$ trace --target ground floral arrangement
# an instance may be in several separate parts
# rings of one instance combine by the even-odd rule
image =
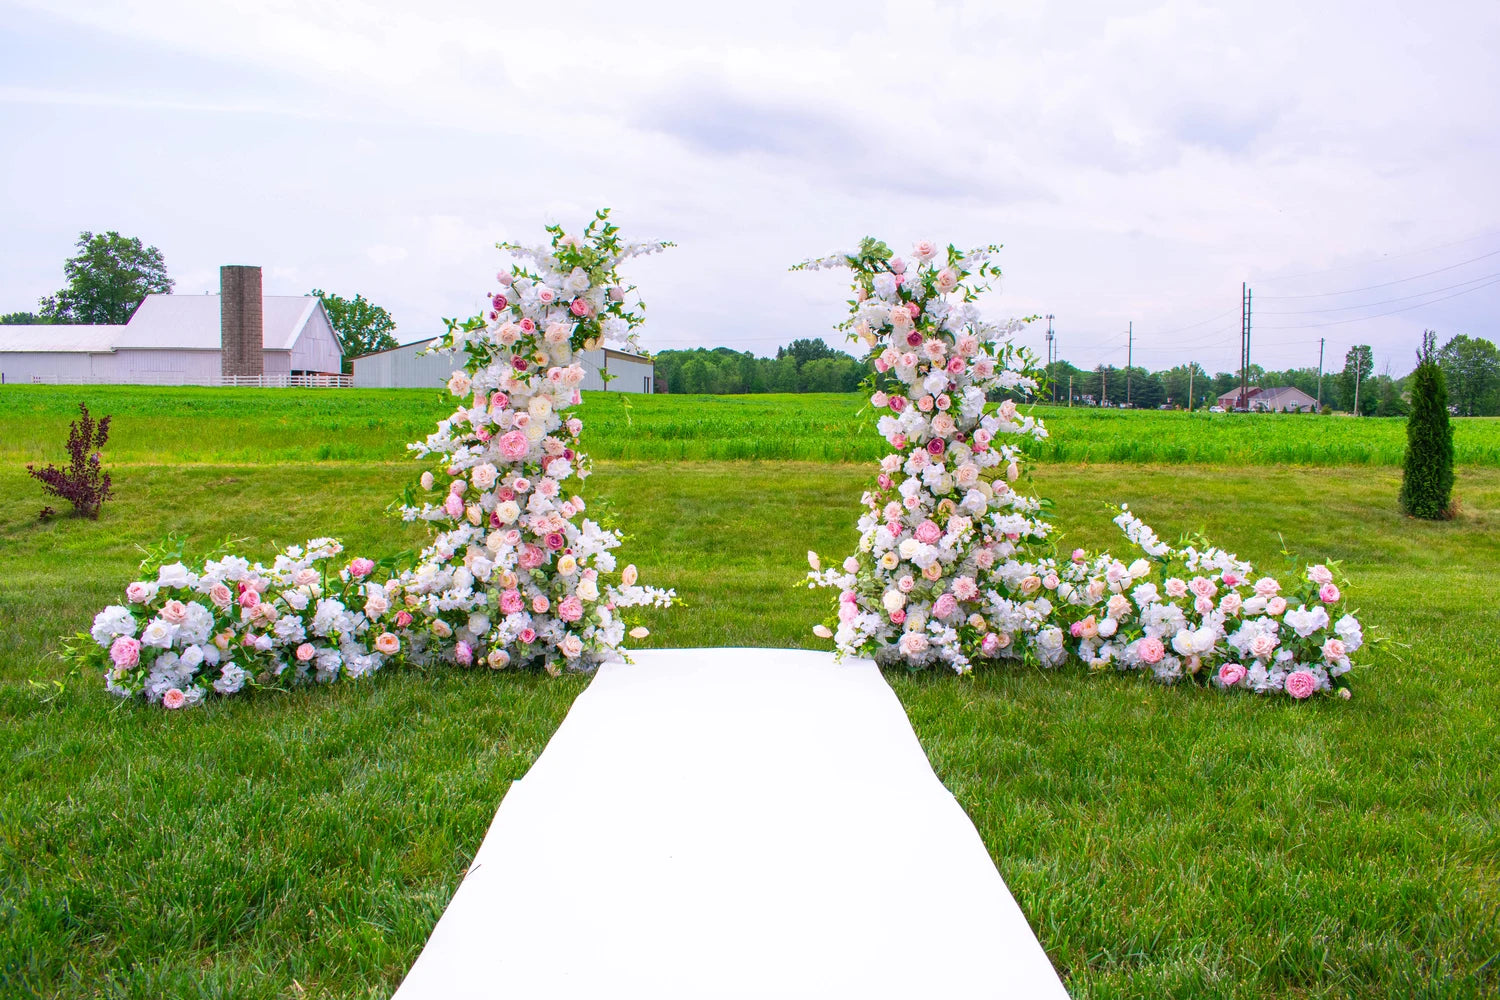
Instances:
[[[502,273],[484,314],[449,326],[433,349],[467,357],[447,386],[460,405],[425,441],[408,446],[431,466],[401,504],[404,518],[432,522],[438,534],[412,566],[346,555],[337,539],[323,538],[284,550],[269,566],[224,552],[190,567],[170,548],[151,552],[142,567],[147,577],[126,587],[126,603],[101,611],[88,635],[66,649],[74,663],[103,672],[109,691],[175,709],[199,703],[211,693],[231,695],[256,687],[282,687],[366,676],[393,661],[541,668],[554,675],[623,659],[629,608],[671,606],[674,592],[641,585],[634,565],[618,566],[619,534],[586,517],[581,489],[590,465],[578,446],[583,422],[565,412],[581,402],[582,352],[607,345],[637,351],[641,306],[616,272],[621,261],[668,247],[665,243],[625,244],[604,210],[577,236],[549,226],[550,247],[499,246],[518,262]],[[628,635],[643,639],[648,632],[637,625]]]
[[[810,551],[808,585],[839,590],[835,613],[813,631],[834,640],[840,655],[861,655],[918,669],[941,664],[963,674],[979,663],[1018,659],[1053,668],[1074,660],[1096,670],[1146,671],[1164,683],[1188,679],[1223,689],[1286,694],[1298,699],[1333,690],[1347,699],[1350,658],[1365,642],[1359,620],[1345,612],[1335,564],[1311,565],[1293,584],[1255,573],[1250,565],[1196,537],[1169,546],[1123,505],[1114,519],[1140,554],[1127,561],[1106,553],[1057,553],[1042,501],[1017,491],[1026,440],[1046,438],[1044,423],[1019,413],[1012,398],[987,408],[990,395],[1034,396],[1042,376],[1031,354],[1011,343],[1023,321],[993,324],[982,319],[975,301],[999,273],[992,246],[968,252],[923,241],[904,259],[877,240],[865,239],[858,251],[805,262],[796,269],[849,268],[853,273],[852,315],[840,327],[868,348],[878,432],[892,447],[863,503],[858,551],[832,570]]]

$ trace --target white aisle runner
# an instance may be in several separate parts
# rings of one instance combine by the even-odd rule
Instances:
[[[936,778],[894,694],[870,661],[836,662],[826,653],[763,648],[639,651],[634,664],[605,666],[581,696],[525,779],[512,783],[467,874],[397,995],[397,1000],[459,1000],[463,998],[957,998],[1066,998],[1066,993],[963,810]]]

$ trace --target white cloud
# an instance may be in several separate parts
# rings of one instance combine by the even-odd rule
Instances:
[[[1316,300],[1272,298],[1378,285],[1500,247],[1500,194],[1495,187],[1500,7],[1434,2],[1421,12],[1381,4],[1195,3],[762,3],[746,9],[682,3],[428,4],[275,2],[244,6],[156,0],[129,5],[81,0],[59,10],[40,2],[8,3],[0,79],[0,119],[16,147],[0,168],[8,189],[35,195],[8,207],[0,251],[0,308],[22,308],[60,283],[61,260],[79,229],[123,228],[161,246],[178,275],[211,275],[219,262],[261,259],[321,287],[363,293],[394,310],[404,339],[437,331],[441,318],[476,309],[499,262],[496,239],[537,239],[543,222],[575,223],[607,203],[631,235],[676,239],[680,249],[636,266],[651,309],[647,341],[656,346],[710,343],[767,351],[795,337],[827,333],[843,309],[836,278],[787,274],[786,265],[876,233],[899,245],[921,237],[1006,244],[1004,295],[991,308],[1009,314],[1055,312],[1063,356],[1082,365],[1124,362],[1124,325],[1136,322],[1138,362],[1161,368],[1193,355],[1214,370],[1237,363],[1239,282],[1251,279],[1265,311],[1258,358],[1271,367],[1315,362],[1318,336],[1329,337],[1331,357],[1358,339],[1403,367],[1422,326],[1491,336],[1500,286],[1366,323],[1315,326],[1407,303],[1337,313],[1293,311],[1391,298],[1385,291]],[[1393,288],[1406,294],[1489,273],[1480,265]],[[96,155],[59,158],[83,134]]]

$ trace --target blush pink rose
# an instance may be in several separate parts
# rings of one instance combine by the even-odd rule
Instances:
[[[163,696],[163,707],[174,710],[182,708],[186,703],[186,697],[183,691],[175,687],[167,690]]]
[[[518,431],[511,431],[500,436],[497,441],[499,449],[504,457],[509,460],[514,461],[524,458],[529,448],[529,442],[524,432]]]
[[[934,522],[930,520],[925,520],[916,528],[915,536],[918,541],[928,545],[935,544],[942,536],[941,528]]]
[[[400,647],[400,643],[399,638],[392,633],[388,632],[384,632],[375,639],[375,646],[378,651],[385,655],[391,655],[397,652]]]
[[[501,594],[499,605],[502,612],[511,614],[523,611],[525,606],[524,600],[520,592],[515,589],[508,589]]]
[[[519,633],[518,638],[522,644],[528,645],[536,640],[537,634],[535,630],[529,627],[524,629]]]
[[[1225,687],[1233,687],[1239,684],[1244,678],[1247,672],[1240,663],[1226,663],[1220,667],[1218,674],[1219,682]]]
[[[1342,640],[1335,638],[1330,638],[1322,645],[1322,651],[1325,658],[1329,660],[1338,660],[1344,658],[1347,654],[1346,646]]]
[[[1267,660],[1274,652],[1276,644],[1275,640],[1272,636],[1262,633],[1254,637],[1249,644],[1249,650],[1256,659]]]
[[[351,561],[349,568],[351,575],[357,578],[362,578],[368,575],[374,571],[375,565],[374,561],[367,558],[360,557]]]
[[[1319,585],[1327,584],[1333,582],[1333,577],[1331,571],[1325,566],[1321,564],[1310,567],[1308,575],[1310,580]]]
[[[898,413],[902,412],[908,404],[907,398],[899,395],[894,395],[890,397],[889,406],[892,411]]]
[[[110,658],[116,667],[129,668],[136,666],[139,661],[140,642],[133,638],[125,636],[119,636],[114,641],[109,651]]]
[[[228,586],[222,583],[219,583],[212,586],[209,592],[210,599],[218,608],[225,608],[229,607],[233,600],[233,596],[232,592]]]
[[[456,518],[462,517],[465,513],[465,507],[461,498],[456,493],[450,493],[445,500],[443,507],[444,511],[451,517]]]
[[[413,616],[408,612],[403,610],[397,614],[395,621],[398,627],[404,628],[409,626],[413,620]]]
[[[169,600],[161,610],[160,617],[171,624],[180,625],[187,621],[187,606],[178,600]]]
[[[549,599],[544,595],[539,594],[534,596],[531,602],[532,611],[537,614],[543,614],[547,612],[551,605]]]
[[[578,317],[585,317],[591,314],[592,310],[588,301],[580,297],[572,300],[569,307],[572,314]]]
[[[241,607],[252,609],[256,607],[260,602],[260,594],[253,588],[247,587],[241,593],[239,597],[239,603]]]
[[[1298,670],[1287,675],[1285,682],[1286,693],[1298,700],[1309,698],[1317,689],[1317,679],[1310,671]]]
[[[956,610],[958,602],[952,593],[943,593],[933,605],[933,616],[940,618],[944,618],[950,615]]]
[[[301,662],[307,662],[313,659],[316,651],[313,645],[309,643],[303,643],[297,647],[295,653],[296,659]]]
[[[1160,662],[1165,654],[1165,646],[1159,638],[1152,636],[1147,636],[1138,642],[1137,652],[1140,659],[1147,664],[1154,664]]]
[[[142,582],[132,582],[127,588],[126,593],[128,601],[132,603],[144,603],[149,600],[152,595],[152,589],[149,584]]]
[[[1338,587],[1334,583],[1330,582],[1322,585],[1319,592],[1320,599],[1325,603],[1334,603],[1340,600],[1341,593]]]
[[[528,543],[521,551],[518,560],[521,567],[528,570],[540,567],[545,562],[545,551],[539,547]]]
[[[570,595],[558,604],[558,617],[567,622],[575,622],[581,619],[583,612],[583,605],[581,599],[575,595]]]

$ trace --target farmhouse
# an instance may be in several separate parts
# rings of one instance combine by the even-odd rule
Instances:
[[[261,268],[235,265],[222,267],[220,295],[149,294],[124,325],[60,325],[0,326],[0,380],[8,382],[153,384],[162,385],[325,385],[348,384],[341,372],[342,349],[320,300],[312,296],[262,296]]]
[[[433,387],[444,384],[453,372],[463,366],[464,354],[428,352],[437,338],[429,338],[384,351],[355,358],[353,362],[353,385],[359,388]],[[648,394],[653,392],[655,374],[653,359],[608,348],[579,353],[586,374],[582,389]]]
[[[1251,387],[1246,390],[1246,407],[1253,412],[1314,412],[1317,407],[1317,400],[1295,387]],[[1226,409],[1232,409],[1240,405],[1240,390],[1236,388],[1221,394],[1218,398],[1218,404]]]

